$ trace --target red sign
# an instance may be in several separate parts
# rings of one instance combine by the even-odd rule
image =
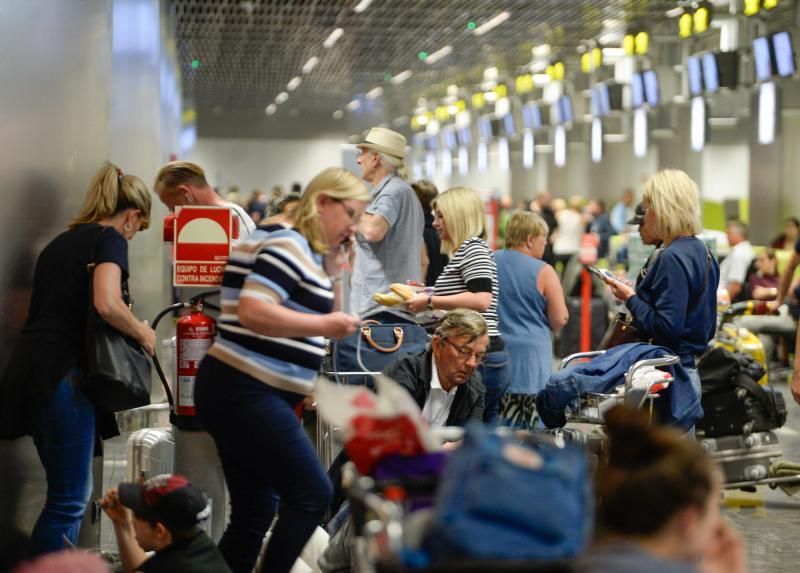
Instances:
[[[232,222],[232,213],[230,207],[186,206],[176,209],[174,238],[175,254],[173,281],[174,286],[212,286],[221,284],[223,271],[231,250]]]

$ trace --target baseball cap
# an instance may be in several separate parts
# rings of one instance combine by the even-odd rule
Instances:
[[[641,225],[643,222],[645,214],[645,209],[643,203],[639,203],[636,207],[634,216],[629,220],[627,222],[628,225]]]
[[[136,515],[149,520],[162,522],[171,531],[190,529],[209,516],[210,511],[205,495],[188,481],[184,476],[173,474],[161,474],[141,483],[124,482],[119,484],[118,491],[119,500],[125,506],[133,510]]]

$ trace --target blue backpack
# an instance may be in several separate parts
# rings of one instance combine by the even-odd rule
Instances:
[[[593,513],[593,496],[586,452],[569,445],[562,449],[551,443],[547,437],[530,435],[525,441],[488,432],[477,422],[467,426],[464,443],[448,460],[436,498],[434,523],[425,543],[433,562],[469,559],[556,560],[571,558],[582,552],[590,536]]]

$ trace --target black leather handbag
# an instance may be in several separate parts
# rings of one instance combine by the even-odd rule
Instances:
[[[89,273],[89,287],[87,323],[86,355],[86,375],[81,388],[94,405],[107,412],[116,412],[148,405],[150,401],[151,381],[151,361],[148,355],[136,341],[113,327],[98,315],[93,304],[93,281],[95,262],[86,266]],[[92,260],[96,259],[92,247]]]

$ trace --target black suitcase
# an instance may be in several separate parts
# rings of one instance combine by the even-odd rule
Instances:
[[[567,297],[566,301],[569,312],[569,318],[567,323],[561,331],[554,345],[554,354],[561,358],[580,351],[581,301],[581,297]],[[605,300],[600,298],[592,298],[591,303],[591,350],[597,349],[609,325],[608,306]]]
[[[747,382],[758,387],[754,392],[752,387],[747,388],[740,385],[716,392],[703,394],[701,401],[704,413],[703,419],[697,423],[697,428],[709,437],[729,436],[777,429],[785,423],[787,412],[785,401],[782,393],[767,386],[759,386],[748,377]]]

